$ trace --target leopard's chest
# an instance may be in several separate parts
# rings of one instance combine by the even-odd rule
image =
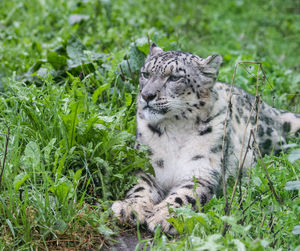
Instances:
[[[207,125],[202,128],[202,131],[187,123],[183,126],[174,128],[160,128],[160,130],[165,130],[159,134],[158,130],[143,130],[142,143],[150,147],[152,153],[151,158],[151,162],[155,170],[157,183],[166,190],[169,190],[173,187],[179,185],[182,180],[195,176],[202,175],[201,165],[201,161],[208,161],[211,154],[211,150],[216,144],[220,137],[222,130],[215,127],[214,132],[210,131],[213,130],[211,126]]]

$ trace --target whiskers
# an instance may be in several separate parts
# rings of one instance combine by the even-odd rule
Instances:
[[[188,103],[181,100],[166,100],[165,102],[167,105],[169,110],[173,110],[182,111],[186,110],[192,106],[193,105],[187,104]]]

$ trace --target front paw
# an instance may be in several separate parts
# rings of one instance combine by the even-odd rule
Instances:
[[[116,201],[112,204],[111,208],[115,216],[116,217],[117,217],[119,221],[124,222],[125,218],[125,214],[126,216],[124,208],[126,208],[123,201]]]
[[[147,225],[149,230],[153,233],[154,233],[156,228],[160,225],[162,230],[164,233],[175,234],[177,233],[176,229],[174,228],[172,224],[167,221],[168,218],[172,217],[172,215],[170,215],[168,207],[164,207],[166,208],[158,208],[154,211],[153,215],[146,220]]]
[[[120,222],[125,223],[123,222],[128,222],[131,224],[136,225],[137,219],[142,224],[144,224],[145,220],[149,217],[149,214],[153,211],[151,210],[153,205],[150,203],[143,202],[141,203],[134,203],[134,201],[129,200],[125,200],[123,201],[115,201],[112,206],[111,208],[114,214],[118,219]]]

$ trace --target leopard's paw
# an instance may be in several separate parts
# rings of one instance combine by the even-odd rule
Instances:
[[[115,201],[112,206],[111,208],[114,214],[118,219],[120,222],[125,223],[123,222],[128,222],[131,224],[136,225],[137,219],[142,224],[144,224],[145,220],[150,216],[152,212],[151,210],[153,205],[149,203],[144,202],[138,203],[134,203],[134,201],[129,200],[126,200],[122,201]]]
[[[155,210],[152,216],[147,219],[146,222],[148,229],[149,230],[153,233],[154,233],[156,228],[160,225],[161,228],[164,233],[175,234],[178,232],[176,230],[171,223],[166,220],[171,217],[172,217],[169,212],[168,208],[167,207],[165,208],[160,208]]]
[[[126,208],[125,203],[122,201],[116,201],[112,204],[111,208],[115,216],[116,217],[117,217],[119,221],[124,222],[126,218],[125,209],[123,208]]]

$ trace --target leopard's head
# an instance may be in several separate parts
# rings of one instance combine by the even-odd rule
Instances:
[[[206,103],[209,98],[209,91],[216,81],[219,67],[222,62],[222,57],[219,55],[213,55],[204,59],[196,55],[189,53],[177,51],[166,51],[152,43],[150,47],[149,54],[144,65],[141,69],[139,78],[140,90],[138,101],[139,115],[145,119],[154,122],[158,122],[162,120],[174,117],[178,119],[185,116],[187,117],[205,107]]]

